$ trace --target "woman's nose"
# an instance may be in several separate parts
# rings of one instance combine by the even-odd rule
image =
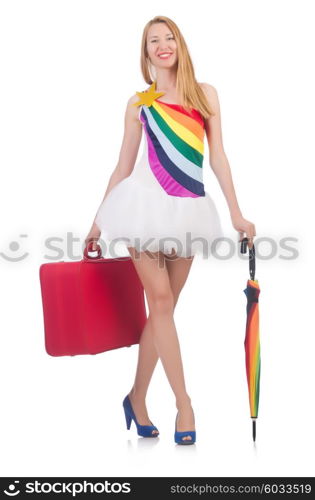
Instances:
[[[168,45],[166,44],[160,44],[158,47],[159,52],[165,51],[169,51],[170,50]]]

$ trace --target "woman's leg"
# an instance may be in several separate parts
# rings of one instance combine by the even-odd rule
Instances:
[[[149,384],[156,365],[159,358],[153,340],[151,324],[151,316],[150,313],[141,336],[139,344],[138,360],[136,374],[134,383],[129,395],[131,401],[138,420],[141,425],[150,425],[150,421],[145,404],[145,400]],[[176,305],[181,291],[186,281],[193,261],[193,258],[177,258],[173,260],[166,259],[166,265],[168,270],[170,283],[174,299],[174,309]]]
[[[141,425],[151,425],[145,405],[145,398],[151,377],[159,357],[157,349],[161,350],[164,355],[162,362],[176,397],[176,403],[179,410],[177,425],[177,430],[192,430],[194,426],[193,412],[190,404],[190,400],[185,388],[182,364],[176,330],[173,318],[174,309],[181,291],[187,279],[193,258],[182,258],[175,255],[171,258],[167,258],[160,252],[149,256],[143,251],[139,259],[139,253],[129,246],[129,251],[132,257],[138,256],[134,261],[137,272],[144,285],[148,301],[150,312],[148,319],[140,339],[138,365],[134,385],[129,395],[131,401],[138,420]],[[162,270],[159,264],[162,259]],[[157,335],[153,334],[157,329]]]

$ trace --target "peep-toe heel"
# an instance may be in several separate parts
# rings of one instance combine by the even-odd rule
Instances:
[[[177,444],[183,445],[187,445],[194,444],[196,440],[196,431],[177,431],[177,423],[178,411],[175,420],[175,428],[174,439]],[[192,437],[190,438],[192,439],[183,439],[183,438],[188,436]]]
[[[157,427],[153,425],[140,425],[138,422],[132,407],[131,402],[128,394],[123,401],[123,405],[125,416],[127,429],[130,430],[132,420],[134,420],[136,426],[138,435],[144,437],[157,437],[159,434]]]

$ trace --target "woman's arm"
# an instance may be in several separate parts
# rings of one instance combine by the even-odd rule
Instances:
[[[138,116],[140,108],[132,105],[139,100],[138,96],[135,94],[128,100],[125,113],[124,126],[124,133],[121,147],[118,162],[110,177],[105,194],[102,201],[102,203],[113,187],[122,180],[130,175],[134,167],[140,145],[142,132],[142,126]]]
[[[208,99],[209,104],[215,115],[208,118],[205,122],[205,129],[209,147],[209,155],[210,165],[217,178],[228,205],[231,217],[233,227],[240,232],[240,239],[245,231],[248,238],[254,238],[256,232],[254,224],[247,220],[243,217],[237,200],[230,167],[223,145],[221,122],[220,106],[217,91],[212,85],[205,83],[201,83],[200,85]],[[252,243],[248,244],[251,248]]]
[[[128,100],[125,113],[124,124],[124,134],[119,156],[118,162],[110,177],[105,194],[101,203],[102,203],[112,188],[119,182],[131,174],[136,160],[141,139],[142,131],[142,125],[138,117],[140,109],[132,104],[139,101],[137,93]],[[97,212],[89,232],[85,240],[86,246],[91,240],[93,243],[93,250],[96,249],[96,243],[100,236],[101,232],[95,221],[98,210]]]

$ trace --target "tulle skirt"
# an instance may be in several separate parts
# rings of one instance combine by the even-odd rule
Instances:
[[[134,247],[139,251],[147,250],[151,252],[161,251],[165,254],[171,254],[175,251],[178,256],[187,257],[197,254],[201,254],[207,257],[219,249],[224,237],[219,215],[214,202],[208,193],[203,197],[186,197],[172,196],[166,193],[155,177],[146,161],[145,150],[143,156],[135,167],[131,175],[125,178],[112,188],[100,206],[96,215],[95,221],[105,239],[111,242],[123,243],[127,247]]]

